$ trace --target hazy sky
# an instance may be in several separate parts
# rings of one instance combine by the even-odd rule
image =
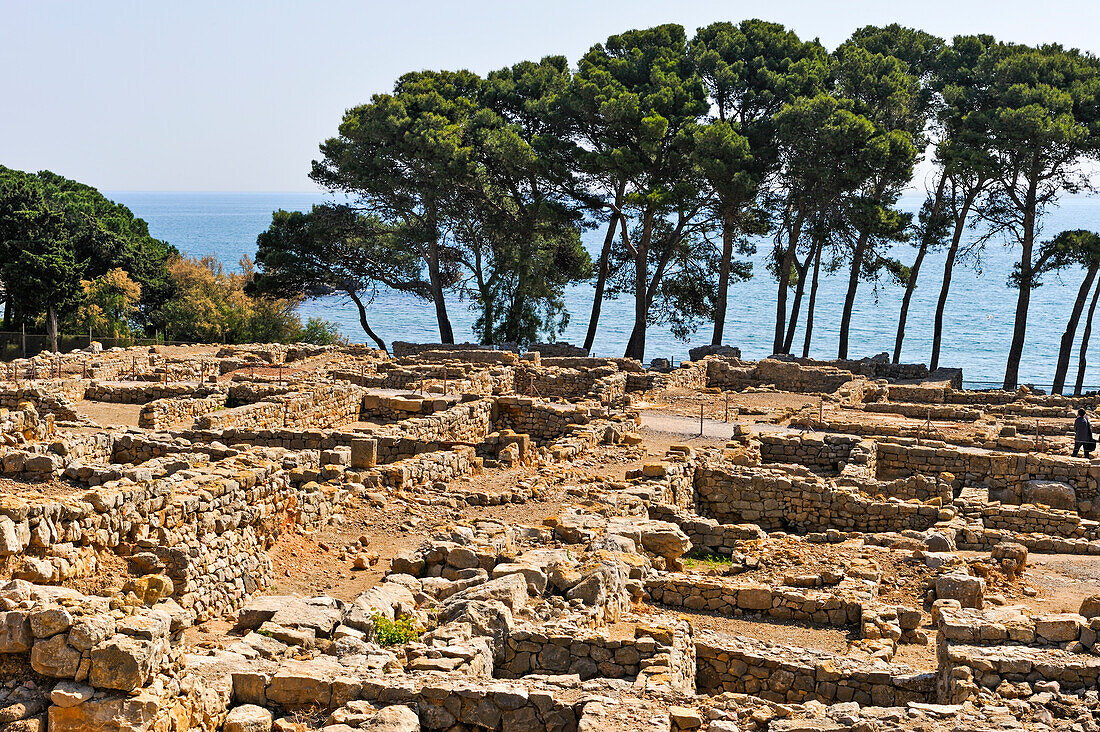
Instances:
[[[691,31],[713,21],[758,17],[782,23],[833,48],[861,25],[900,22],[943,36],[981,32],[1021,43],[1054,42],[1100,52],[1100,14],[1095,1],[867,1],[847,2],[776,0],[757,2],[555,0],[540,3],[451,0],[248,2],[208,2],[0,0],[0,165],[29,170],[49,169],[106,190],[313,191],[307,172],[321,140],[334,134],[344,109],[390,89],[401,72],[425,68],[469,68],[479,73],[551,53],[566,54],[572,63],[591,45],[625,29],[676,21]]]

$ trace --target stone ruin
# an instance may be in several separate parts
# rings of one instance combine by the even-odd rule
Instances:
[[[960,372],[864,361],[742,360],[737,349],[701,352],[677,369],[647,370],[635,361],[461,348],[407,347],[396,359],[365,347],[255,346],[126,349],[42,356],[0,366],[0,732],[124,731],[592,730],[810,731],[1054,729],[1097,730],[1100,701],[1100,463],[1069,456],[1071,411],[1100,399],[962,390]],[[1050,590],[1037,561],[1066,564],[1084,578],[1069,599]]]

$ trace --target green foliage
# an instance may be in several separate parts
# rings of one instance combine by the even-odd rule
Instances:
[[[158,317],[165,323],[171,340],[229,343],[279,342],[301,342],[326,343],[338,338],[334,325],[314,320],[303,327],[300,319],[294,311],[298,303],[297,299],[252,295],[249,285],[255,276],[250,260],[242,261],[243,274],[226,272],[222,264],[210,256],[199,260],[178,257],[168,265],[175,295],[159,310]]]
[[[707,552],[702,552],[694,551],[685,556],[684,561],[685,566],[689,568],[718,569],[726,569],[732,565],[732,557],[727,555],[720,555]]]
[[[374,633],[377,643],[381,646],[385,647],[415,642],[420,636],[423,631],[412,617],[408,615],[398,615],[396,620],[391,620],[380,613],[373,616],[374,622]]]
[[[140,300],[141,288],[120,268],[116,268],[91,281],[85,280],[81,282],[83,293],[82,304],[71,319],[70,324],[79,332],[91,332],[114,338],[126,337],[132,335],[131,324],[136,315]]]
[[[140,298],[130,320],[140,328],[150,330],[161,325],[154,315],[173,293],[166,263],[178,252],[171,246],[150,236],[147,225],[123,206],[109,201],[93,188],[45,171],[35,174],[0,167],[0,289],[5,300],[5,323],[32,323],[52,313],[55,320],[73,314],[82,304],[84,293],[81,280],[95,281],[113,270],[120,270],[140,288]]]
[[[346,113],[339,136],[322,144],[323,159],[314,163],[312,177],[326,186],[354,195],[359,208],[390,239],[391,251],[414,255],[417,275],[386,282],[377,270],[359,274],[360,292],[377,282],[433,300],[443,342],[453,341],[445,305],[447,290],[468,296],[480,314],[476,326],[483,342],[528,342],[560,333],[567,321],[562,295],[565,285],[590,275],[590,260],[579,239],[580,215],[568,203],[575,194],[569,146],[562,140],[556,101],[568,86],[571,77],[564,57],[549,57],[539,62],[526,62],[480,77],[468,71],[418,72],[400,77],[391,95],[375,95],[370,102]],[[260,242],[272,253],[259,256],[266,275],[277,241]],[[357,302],[364,329],[370,334],[364,302]],[[329,265],[342,265],[347,253],[337,253]]]
[[[335,324],[316,317],[310,317],[300,331],[295,341],[316,345],[335,345],[344,341]]]

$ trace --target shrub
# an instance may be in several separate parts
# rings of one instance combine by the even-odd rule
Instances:
[[[408,643],[415,641],[419,638],[422,631],[411,616],[405,615],[399,615],[396,620],[391,620],[380,614],[375,614],[374,619],[374,630],[377,643],[383,647]]]

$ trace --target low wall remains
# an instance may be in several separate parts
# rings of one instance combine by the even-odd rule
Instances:
[[[779,703],[800,703],[816,701],[826,704],[855,702],[862,706],[903,706],[909,702],[931,702],[934,697],[935,674],[911,671],[902,666],[860,660],[810,649],[772,644],[751,638],[723,639],[706,633],[696,644],[697,672],[697,688],[700,693],[717,694],[728,692],[754,695]]]

